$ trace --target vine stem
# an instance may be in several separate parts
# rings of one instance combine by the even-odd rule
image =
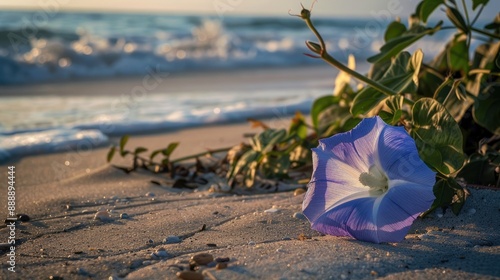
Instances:
[[[474,28],[476,27],[471,27],[471,30],[484,35],[487,36],[491,37],[492,38],[500,39],[500,35],[494,34],[495,33],[490,33],[480,29]]]
[[[192,159],[193,159],[209,154],[213,154],[217,153],[226,152],[233,148],[234,147],[227,147],[223,148],[211,150],[187,156],[175,159],[176,160],[169,161],[172,163],[176,163],[187,160]]]
[[[309,28],[319,40],[321,49],[319,53],[318,53],[322,59],[331,65],[359,80],[363,82],[377,90],[387,96],[393,96],[399,94],[388,87],[377,82],[372,80],[356,71],[351,69],[343,64],[339,61],[334,58],[328,53],[326,49],[326,45],[322,37],[317,30],[313,24],[310,17],[310,12],[304,8],[300,16],[306,23]],[[410,105],[414,105],[414,102],[406,98],[405,97],[404,102]]]

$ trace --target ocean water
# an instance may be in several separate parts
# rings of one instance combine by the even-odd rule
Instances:
[[[231,17],[155,14],[73,13],[66,12],[50,13],[32,12],[0,11],[0,89],[59,82],[85,81],[91,79],[113,79],[121,77],[140,77],[153,72],[185,75],[206,71],[231,71],[243,69],[284,68],[324,65],[321,61],[302,55],[309,52],[303,41],[316,40],[302,20],[295,17]],[[6,96],[0,93],[0,162],[33,154],[58,151],[83,145],[101,146],[108,144],[111,136],[157,131],[214,123],[240,121],[250,117],[257,118],[291,115],[298,110],[308,114],[314,98],[332,92],[333,80],[331,85],[313,85],[305,83],[299,86],[268,89],[258,87],[251,89],[226,91],[165,93],[154,91],[132,108],[118,109],[110,105],[116,100],[116,96],[72,96],[70,91],[67,96],[42,95],[34,97]],[[383,32],[387,23],[369,19],[334,19],[321,18],[313,20],[326,41],[330,53],[339,60],[346,61],[349,54],[354,54],[360,68],[367,68],[366,58],[376,53],[383,43]],[[444,34],[426,38],[418,45],[427,53],[436,54],[451,34]]]

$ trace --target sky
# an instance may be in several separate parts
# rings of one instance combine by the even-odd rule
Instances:
[[[48,10],[97,11],[157,12],[201,14],[236,15],[241,14],[266,16],[270,15],[281,16],[287,16],[290,9],[292,13],[300,13],[300,3],[302,2],[306,8],[310,7],[312,0],[83,0],[0,0],[0,10],[13,9]],[[313,10],[313,14],[317,16],[361,17],[373,17],[389,15],[393,18],[397,16],[406,17],[412,13],[419,2],[418,0],[318,0]],[[500,10],[500,0],[493,0],[483,14],[485,18],[493,18]],[[472,0],[466,0],[469,4]]]
[[[310,7],[312,0],[103,0],[19,0],[15,1],[11,0],[0,0],[0,9],[38,9],[46,7],[56,8],[64,10],[119,11],[152,12],[174,12],[189,13],[218,14],[222,13],[227,14],[275,15],[287,15],[290,9],[296,13],[300,12],[300,3],[302,2],[306,8]],[[315,5],[313,12],[317,15],[326,16],[369,16],[371,12],[378,12],[391,9],[390,4],[395,9],[403,14],[409,14],[414,8],[417,1],[413,0],[353,0],[358,3],[353,7],[353,1],[337,0],[319,0]]]

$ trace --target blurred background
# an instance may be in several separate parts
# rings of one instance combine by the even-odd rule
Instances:
[[[299,111],[307,114],[314,98],[332,92],[335,69],[326,68],[324,62],[306,56],[305,40],[316,40],[302,19],[288,15],[301,13],[300,1],[290,0],[198,0],[176,1],[161,0],[121,1],[19,0],[0,3],[0,162],[26,155],[57,151],[76,147],[84,140],[95,146],[108,144],[110,136],[167,131],[184,127],[244,120],[249,117],[283,118]],[[313,20],[326,41],[330,54],[345,63],[350,53],[356,57],[357,69],[367,72],[366,58],[376,53],[382,45],[386,25],[399,16],[405,23],[419,1],[394,0],[323,1],[316,2],[313,11]],[[422,40],[419,44],[426,54],[439,52],[450,35],[444,32]],[[487,21],[492,19],[497,11],[486,11],[482,17]],[[304,6],[309,9],[311,1],[304,1]],[[436,23],[440,16],[430,21],[429,25]]]

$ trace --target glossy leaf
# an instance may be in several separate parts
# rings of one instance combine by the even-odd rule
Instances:
[[[421,157],[427,164],[441,173],[446,175],[451,174],[459,170],[463,165],[465,157],[462,150],[463,138],[460,128],[456,122],[446,110],[445,107],[435,100],[430,98],[423,98],[414,103],[412,110],[412,126],[410,133],[415,140]]]
[[[401,109],[403,105],[403,103],[404,97],[399,95],[397,96],[392,96],[386,99],[385,104],[386,109],[383,110],[379,112],[379,116],[387,123],[393,125],[397,124],[401,118],[402,114],[402,110]]]
[[[485,88],[475,101],[473,109],[473,116],[475,121],[479,124],[487,129],[491,132],[500,136],[500,86],[494,86],[492,85]]]
[[[130,136],[127,135],[123,136],[120,140],[119,149],[120,147],[120,154],[123,156],[127,154],[124,150],[125,146],[129,139],[129,137]]]
[[[463,32],[467,34],[469,31],[469,30],[465,21],[463,17],[459,11],[453,7],[447,7],[446,12],[447,17],[448,17],[453,24],[459,29],[463,31]]]
[[[174,151],[178,146],[179,144],[179,142],[173,142],[168,145],[167,148],[163,149],[161,152],[164,156],[169,157]]]
[[[477,156],[475,157],[471,157],[467,163],[460,171],[457,176],[459,178],[463,178],[468,184],[489,185],[495,185],[497,180],[495,174],[495,165],[491,164],[488,156]]]
[[[479,5],[483,5],[486,6],[488,4],[489,0],[472,0],[473,4],[473,10],[475,10]]]
[[[425,23],[426,23],[429,16],[433,13],[436,8],[443,4],[444,4],[444,0],[425,0],[420,3],[420,4],[418,8],[418,14],[420,19]]]
[[[385,42],[388,42],[390,40],[400,36],[405,32],[407,31],[407,29],[405,25],[398,21],[394,21],[390,23],[387,28],[384,36]]]
[[[437,31],[441,28],[442,22],[440,22],[433,28],[425,28],[421,31],[415,32],[419,29],[410,30],[404,34],[398,37],[392,39],[387,42],[380,48],[380,53],[367,59],[371,63],[376,63],[382,61],[388,60],[392,57],[397,55],[403,50],[426,35],[432,34]]]
[[[149,149],[142,147],[137,147],[134,152],[135,155],[137,155],[141,153],[145,152]]]
[[[329,95],[320,98],[315,101],[312,108],[311,112],[311,116],[313,123],[314,128],[318,136],[325,136],[330,135],[336,131],[340,125],[345,122],[346,118],[352,117],[349,111],[348,103],[347,105],[345,101],[343,101],[341,96],[333,96]]]
[[[438,208],[445,208],[451,205],[452,212],[456,215],[458,215],[464,204],[466,200],[467,196],[467,192],[452,178],[448,178],[439,180],[434,186],[434,194],[436,198],[431,207],[426,213],[427,214]]]
[[[111,147],[107,154],[107,161],[108,163],[111,162],[112,159],[116,151],[116,147],[114,146],[112,147]]]
[[[458,36],[446,48],[447,52],[448,66],[450,70],[455,71],[462,71],[465,75],[469,70],[469,58],[468,49],[466,41],[466,36]]]
[[[412,56],[407,52],[402,52],[396,57],[387,71],[381,79],[377,81],[382,84],[398,93],[415,93],[418,86],[418,76],[423,58],[423,54],[421,50],[417,50]],[[387,96],[369,86],[359,92],[353,101],[351,109],[351,113],[354,117],[360,114],[366,114],[386,98]]]

